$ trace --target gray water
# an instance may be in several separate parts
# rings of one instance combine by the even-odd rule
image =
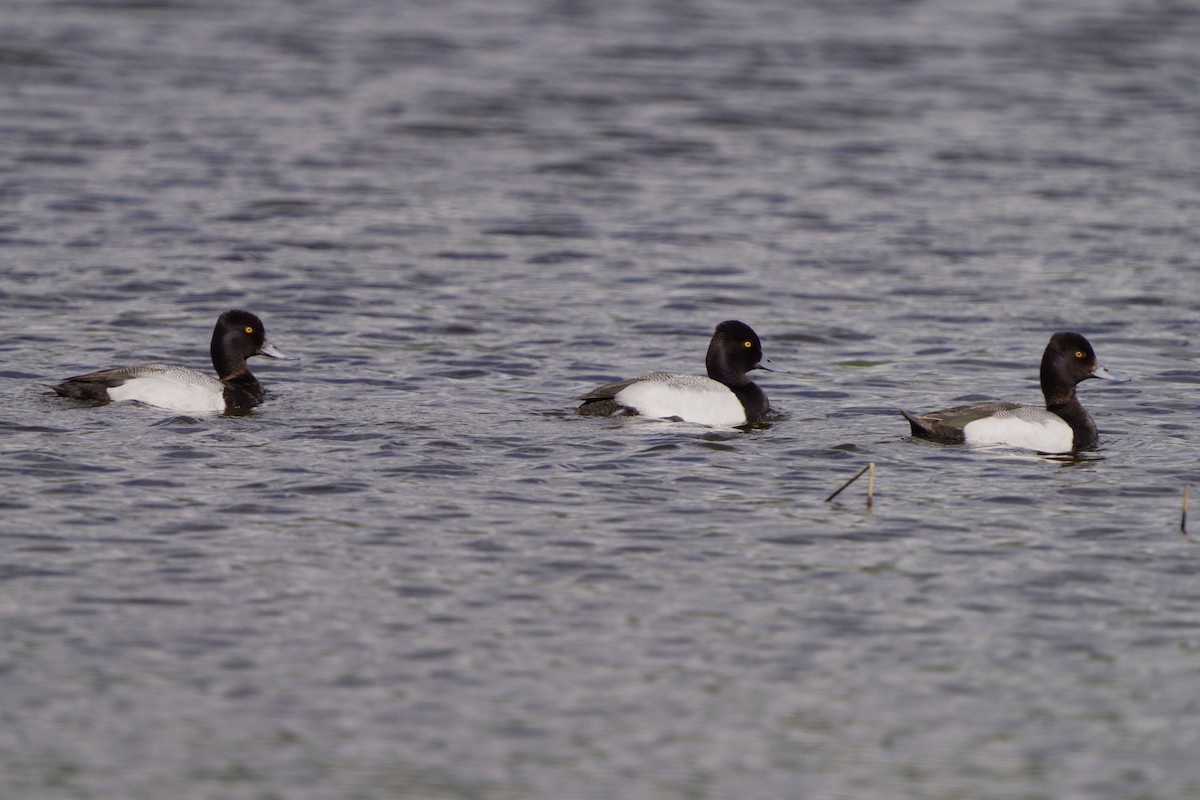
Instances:
[[[1200,16],[1193,3],[1037,0],[875,2],[482,0],[210,3],[10,1],[0,12],[0,632],[0,798],[452,798],[554,800],[729,798],[1176,798],[1200,795],[1200,548],[1179,529],[1182,486],[1200,480],[1195,454],[1200,206]],[[1130,383],[1080,386],[1103,437],[1097,449],[1074,461],[913,441],[896,408],[927,410],[985,396],[1038,403],[1037,362],[1054,330],[1080,330]],[[660,369],[700,372],[711,328],[730,317],[750,323],[787,374],[754,373],[783,418],[749,430],[571,417],[571,398],[599,383]],[[96,408],[55,397],[37,384],[97,368],[167,360],[208,370],[207,343],[217,314],[234,306],[259,312],[273,341],[302,362],[251,362],[271,396],[249,416],[189,417],[127,404]],[[830,503],[824,497],[869,461],[878,465],[872,510],[860,481]]]

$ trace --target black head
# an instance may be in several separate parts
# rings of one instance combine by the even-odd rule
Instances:
[[[220,378],[227,379],[245,370],[247,358],[260,354],[276,357],[277,351],[267,341],[263,323],[255,314],[242,310],[230,310],[223,313],[216,323],[211,344],[211,353],[214,365]]]
[[[1098,363],[1093,347],[1082,334],[1071,332],[1060,332],[1053,335],[1044,352],[1040,370],[1041,386],[1048,402],[1067,400],[1074,396],[1074,388],[1076,384],[1093,377],[1112,378],[1111,374]]]
[[[707,352],[706,365],[709,377],[729,385],[740,385],[748,382],[745,373],[762,366],[763,356],[761,344],[758,336],[749,326],[739,321],[722,321],[716,328]]]

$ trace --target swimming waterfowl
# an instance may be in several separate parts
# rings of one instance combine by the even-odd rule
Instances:
[[[69,378],[57,385],[47,385],[60,396],[102,404],[112,402],[132,401],[184,413],[205,413],[222,412],[251,407],[260,404],[266,391],[248,369],[247,358],[257,355],[280,359],[291,359],[267,341],[263,322],[255,314],[242,310],[230,310],[221,314],[215,326],[210,348],[212,361],[218,378],[180,365],[155,364],[109,369]]]
[[[1089,448],[1096,443],[1098,436],[1094,421],[1076,397],[1075,386],[1090,377],[1123,383],[1129,379],[1114,373],[1099,364],[1092,346],[1082,334],[1071,332],[1059,332],[1052,336],[1044,352],[1040,369],[1040,382],[1045,401],[1045,408],[1006,402],[982,402],[921,414],[900,411],[910,424],[913,436],[949,443],[997,444],[1031,449],[1046,453],[1065,453]]]
[[[730,319],[717,325],[709,345],[706,357],[707,376],[661,372],[603,385],[576,398],[583,402],[574,413],[586,416],[640,416],[679,420],[716,426],[734,426],[761,421],[771,410],[765,392],[747,377],[747,372],[756,369],[785,372],[763,356],[760,338],[747,324]]]

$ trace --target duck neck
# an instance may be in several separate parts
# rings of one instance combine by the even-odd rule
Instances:
[[[234,354],[233,346],[227,346],[219,332],[215,330],[210,348],[210,353],[215,370],[219,378],[223,381],[239,381],[248,376],[251,381],[255,380],[248,370],[246,358]]]
[[[1074,436],[1074,449],[1082,449],[1090,446],[1096,442],[1098,434],[1094,421],[1076,397],[1075,384],[1068,379],[1062,378],[1045,359],[1042,364],[1040,378],[1047,410],[1063,419],[1072,429]]]
[[[1075,401],[1075,382],[1068,377],[1063,376],[1060,370],[1055,369],[1056,364],[1052,355],[1048,352],[1041,363],[1039,378],[1048,409],[1053,405],[1069,403]]]
[[[759,422],[769,412],[769,402],[765,394],[758,385],[749,381],[742,385],[729,387],[741,403],[745,411],[747,422]]]
[[[1077,399],[1073,397],[1068,402],[1055,404],[1047,403],[1047,410],[1063,419],[1072,429],[1074,436],[1074,449],[1078,450],[1089,447],[1095,443],[1098,437],[1098,431],[1092,418]]]
[[[262,389],[261,385],[255,376],[243,365],[241,370],[222,378],[222,382],[239,387],[253,394],[262,395]]]
[[[736,368],[730,363],[725,351],[720,345],[715,337],[709,347],[706,357],[706,369],[709,378],[732,388],[753,384],[747,376],[745,372]]]
[[[231,373],[226,374],[214,357],[214,364],[221,375],[221,381],[225,385],[224,394],[228,408],[242,408],[256,405],[262,401],[265,391],[260,383],[248,369],[243,360],[241,366]]]

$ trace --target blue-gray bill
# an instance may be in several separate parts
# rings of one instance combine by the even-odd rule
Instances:
[[[1090,374],[1091,377],[1114,382],[1128,382],[1132,379],[1125,376],[1111,371],[1102,365],[1098,365]]]
[[[263,346],[259,349],[257,354],[266,356],[274,359],[287,360],[299,360],[299,356],[294,356],[286,354],[281,351],[269,342],[264,342]]]

